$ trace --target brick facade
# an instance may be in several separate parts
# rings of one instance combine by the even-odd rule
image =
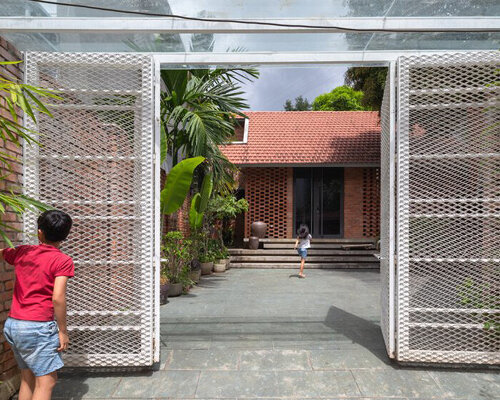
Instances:
[[[245,180],[245,197],[249,203],[249,209],[245,217],[245,237],[250,237],[250,226],[253,221],[259,220],[268,223],[267,238],[290,238],[294,236],[293,227],[293,168],[244,168]],[[348,167],[344,169],[344,228],[343,237],[349,239],[374,238],[379,236],[380,222],[380,177],[378,168]]]
[[[344,168],[344,238],[355,239],[367,237],[372,238],[379,236],[380,224],[380,176],[378,168],[359,168]]]
[[[9,142],[5,142],[0,139],[0,150],[18,158],[19,161],[11,161],[12,172],[7,171],[4,165],[0,165],[0,174],[5,177],[0,180],[0,191],[4,192],[12,190],[18,193],[21,189],[22,181],[22,149]],[[17,389],[18,381],[17,377],[19,373],[12,353],[2,334],[0,336],[0,381],[5,382],[0,387],[0,395],[10,394]],[[10,309],[14,283],[14,270],[12,266],[4,262],[0,262],[0,328],[3,332],[3,325]],[[21,54],[9,43],[0,37],[0,61],[9,61],[22,60]],[[17,229],[22,229],[22,223],[18,215],[11,211],[7,211],[2,217],[2,221],[7,223]],[[10,65],[6,66],[1,66],[3,74],[6,71],[16,78],[22,80],[22,71],[20,65]],[[9,237],[15,245],[20,243],[22,239],[21,233],[13,232],[8,232]],[[10,115],[4,110],[0,110],[2,117],[10,117]],[[0,248],[4,248],[7,246],[5,242],[0,241]]]
[[[293,168],[246,168],[243,172],[245,176],[245,197],[249,203],[249,210],[245,216],[245,236],[249,238],[251,222],[260,221],[267,223],[267,237],[272,238],[290,238],[293,234]]]

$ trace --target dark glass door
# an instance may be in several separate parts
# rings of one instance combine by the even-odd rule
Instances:
[[[302,222],[307,224],[311,232],[314,237],[342,237],[343,232],[343,168],[296,168],[294,172],[294,223],[296,231]]]

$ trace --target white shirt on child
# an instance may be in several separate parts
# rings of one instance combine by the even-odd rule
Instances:
[[[312,238],[313,237],[309,234],[304,238],[297,238],[299,239],[298,248],[301,249],[305,249],[310,248],[310,241]]]

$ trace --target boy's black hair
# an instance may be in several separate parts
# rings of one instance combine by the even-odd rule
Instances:
[[[44,233],[45,239],[51,242],[59,242],[65,240],[69,234],[72,226],[72,219],[68,214],[58,210],[49,210],[42,213],[37,220],[38,228],[40,230]]]
[[[307,225],[305,224],[301,224],[299,227],[298,231],[297,229],[297,233],[299,237],[299,238],[304,239],[309,235],[309,229]]]

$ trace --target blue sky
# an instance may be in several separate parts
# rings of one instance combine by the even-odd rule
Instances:
[[[335,87],[343,85],[344,76],[347,66],[327,66],[313,67],[306,66],[302,67],[260,67],[260,78],[253,82],[245,84],[243,88],[252,111],[277,111],[282,110],[286,99],[294,99],[300,95],[312,102],[317,95],[330,91]]]

